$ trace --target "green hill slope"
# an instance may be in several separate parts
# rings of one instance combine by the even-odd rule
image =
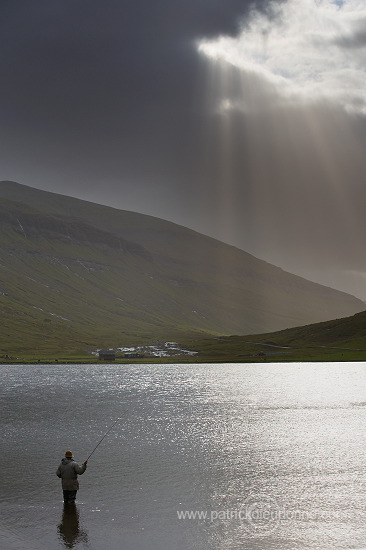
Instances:
[[[284,330],[272,333],[246,336],[235,336],[214,338],[184,343],[199,353],[194,359],[202,361],[298,361],[345,361],[349,360],[366,361],[366,310],[353,316]]]
[[[65,350],[89,350],[107,346],[115,347],[130,343],[225,334],[245,334],[267,332],[353,314],[364,309],[364,304],[352,296],[324,287],[287,273],[240,250],[175,224],[149,216],[115,209],[31,188],[11,182],[0,182],[0,307],[2,326],[0,337],[0,353],[25,353],[42,354]]]

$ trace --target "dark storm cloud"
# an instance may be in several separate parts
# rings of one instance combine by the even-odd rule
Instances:
[[[0,64],[2,84],[0,89],[3,150],[11,160],[15,148],[22,152],[24,165],[34,168],[41,162],[52,175],[52,167],[63,165],[65,179],[72,173],[84,173],[89,185],[93,185],[93,176],[124,180],[130,178],[142,182],[175,178],[176,163],[183,161],[187,171],[186,182],[190,177],[190,160],[184,157],[192,150],[194,164],[195,138],[202,122],[200,118],[204,110],[204,62],[197,54],[194,42],[198,38],[237,33],[250,8],[267,9],[267,1],[245,2],[241,0],[187,0],[179,2],[168,0],[96,1],[87,0],[39,1],[3,2],[0,30],[2,53]]]
[[[197,52],[194,40],[228,34],[235,35],[244,23],[250,8],[266,10],[269,4],[264,0],[249,3],[242,0],[155,0],[111,1],[57,0],[3,2],[0,29],[2,53],[0,60],[1,87],[0,92],[2,178],[15,179],[28,184],[113,204],[119,195],[119,206],[154,213],[163,217],[175,217],[174,204],[193,196],[201,163],[202,143],[202,129],[206,124],[210,109],[207,87],[208,64]],[[192,207],[193,199],[184,206]]]
[[[16,103],[18,107],[34,107],[42,119],[48,119],[48,108],[60,107],[54,114],[60,118],[76,115],[80,120],[87,109],[98,108],[94,114],[95,118],[117,105],[127,110],[136,106],[149,108],[154,103],[184,101],[192,83],[188,78],[196,76],[197,60],[193,39],[237,32],[250,4],[239,0],[226,1],[218,0],[187,0],[183,2],[134,0],[130,1],[71,1],[55,2],[47,1],[7,2],[1,19],[2,61],[2,94],[9,107]],[[258,0],[256,4],[264,7],[265,2]]]

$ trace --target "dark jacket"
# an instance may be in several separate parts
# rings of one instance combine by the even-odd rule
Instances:
[[[77,477],[85,472],[87,466],[84,464],[80,466],[71,458],[63,458],[55,474],[62,480],[62,490],[79,490],[79,483]]]

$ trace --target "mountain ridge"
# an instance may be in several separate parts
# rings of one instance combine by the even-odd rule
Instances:
[[[361,301],[349,295],[290,274],[239,249],[168,221],[31,188],[14,182],[0,182],[0,216],[1,230],[0,306],[5,330],[0,338],[0,349],[7,349],[8,342],[15,342],[22,333],[26,334],[23,348],[63,347],[65,342],[74,349],[116,346],[132,341],[223,334],[239,334],[262,333],[354,314],[365,309]]]

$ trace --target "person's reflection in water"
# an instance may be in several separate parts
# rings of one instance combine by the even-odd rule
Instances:
[[[86,532],[80,528],[79,519],[79,512],[75,503],[66,503],[64,505],[61,523],[59,524],[57,528],[59,536],[65,547],[71,549],[75,547],[78,543],[82,542],[86,544],[88,543],[88,537]]]

